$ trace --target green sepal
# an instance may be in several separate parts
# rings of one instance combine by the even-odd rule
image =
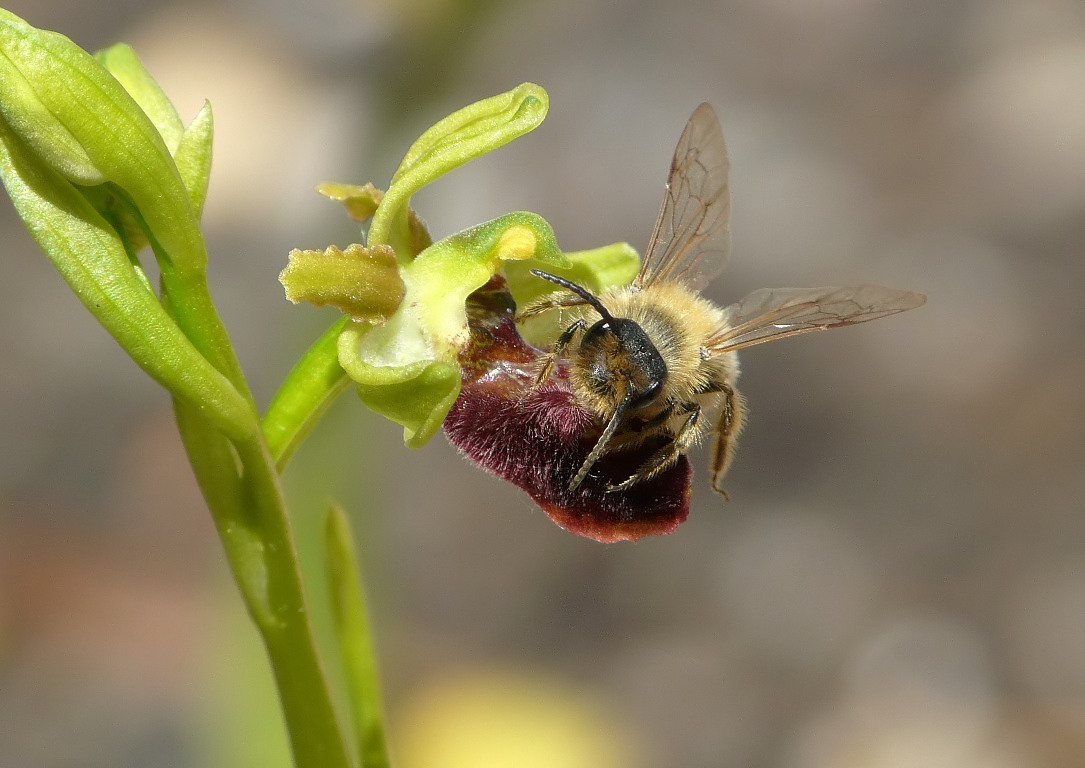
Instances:
[[[640,264],[639,254],[630,244],[622,242],[583,251],[563,253],[569,263],[568,267],[555,266],[547,271],[585,287],[594,294],[599,294],[611,287],[628,285],[637,274]],[[530,274],[530,270],[540,265],[530,262],[512,262],[506,265],[504,271],[510,291],[518,307],[551,293],[563,290],[561,287]]]
[[[498,148],[537,127],[545,117],[549,103],[546,91],[533,83],[525,83],[507,92],[474,103],[448,116],[427,130],[408,150],[392,181],[391,185],[374,214],[369,236],[369,243],[387,243],[393,247],[402,264],[413,256],[408,211],[411,196],[435,179],[474,158]]]
[[[150,118],[171,154],[176,154],[184,132],[184,125],[172,103],[144,66],[133,49],[127,44],[120,43],[97,52],[95,58],[121,85],[135,101],[142,111]]]
[[[558,248],[550,225],[536,214],[517,211],[439,241],[422,252],[415,260],[399,267],[406,293],[396,312],[380,327],[351,322],[339,338],[339,362],[358,386],[359,395],[370,408],[404,426],[405,441],[409,447],[420,447],[436,432],[458,395],[460,383],[458,356],[469,340],[465,301],[471,293],[484,285],[505,262],[533,260],[550,268],[570,268],[570,263]]]

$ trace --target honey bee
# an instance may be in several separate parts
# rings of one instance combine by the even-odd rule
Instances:
[[[559,336],[550,353],[544,356],[535,386],[544,384],[559,359],[567,358],[569,384],[580,406],[597,416],[602,432],[568,485],[575,491],[603,455],[662,437],[662,442],[625,481],[607,485],[608,491],[621,491],[666,471],[705,435],[708,408],[718,406],[711,463],[712,488],[727,497],[721,484],[731,462],[746,413],[744,399],[735,386],[739,374],[738,349],[791,336],[869,321],[923,305],[926,299],[920,294],[871,285],[806,289],[760,289],[724,309],[703,298],[698,292],[723,269],[730,255],[730,194],[728,184],[729,158],[718,118],[710,105],[704,102],[694,111],[681,136],[671,164],[664,199],[640,269],[630,286],[610,288],[598,296],[567,279],[535,269],[532,273],[565,289],[528,303],[517,319],[524,319],[552,310],[570,310],[573,321]]]

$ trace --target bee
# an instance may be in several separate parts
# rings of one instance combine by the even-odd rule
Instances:
[[[610,451],[633,448],[655,438],[663,440],[627,480],[607,485],[608,492],[621,491],[661,474],[701,440],[708,427],[707,412],[716,410],[711,467],[711,487],[726,497],[722,484],[747,414],[744,399],[736,387],[739,372],[738,349],[791,336],[865,322],[920,306],[927,300],[920,294],[871,285],[806,289],[760,289],[724,309],[701,297],[700,290],[725,267],[731,251],[728,153],[718,118],[710,105],[704,102],[693,112],[677,144],[666,185],[666,193],[639,272],[629,286],[611,288],[598,295],[564,278],[535,269],[531,273],[562,288],[527,305],[517,317],[521,320],[553,310],[570,310],[572,320],[543,360],[534,386],[540,386],[550,377],[559,359],[567,359],[569,385],[579,405],[596,416],[602,431],[568,486],[571,492],[582,483],[598,460]]]

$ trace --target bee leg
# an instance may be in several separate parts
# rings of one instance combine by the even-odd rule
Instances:
[[[553,309],[561,309],[588,304],[585,299],[573,293],[560,292],[541,297],[529,302],[517,313],[516,318],[518,322],[544,313]]]
[[[542,357],[542,364],[536,378],[533,388],[539,388],[549,377],[557,360],[562,356],[574,338],[585,329],[586,322],[582,319],[576,321],[565,330],[558,338],[551,352]]]
[[[574,491],[581,484],[591,468],[604,453],[623,418],[629,405],[628,397],[623,399],[608,422],[604,430],[591,450],[570,482],[568,487],[568,491]]]
[[[637,470],[631,477],[618,484],[608,486],[608,492],[622,491],[639,482],[648,480],[672,466],[678,459],[696,440],[699,431],[698,426],[702,410],[697,403],[688,403],[667,410],[671,416],[687,412],[689,416],[671,440],[651,455]]]
[[[724,384],[721,390],[725,396],[717,425],[711,464],[712,477],[711,484],[714,490],[725,498],[729,498],[721,483],[733,458],[736,441],[744,423],[745,415],[744,401],[740,393],[729,385]]]
[[[677,414],[686,413],[690,409],[676,410],[674,402],[669,402],[663,410],[646,420],[628,420],[626,426],[621,435],[616,436],[612,444],[618,447],[643,440],[643,433],[651,432],[664,425]]]

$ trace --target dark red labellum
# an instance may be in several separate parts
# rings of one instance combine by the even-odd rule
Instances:
[[[560,360],[547,383],[533,388],[537,360],[543,352],[527,344],[519,335],[514,320],[515,306],[502,278],[496,277],[468,300],[468,314],[473,340],[461,357],[463,372],[461,394],[443,424],[448,439],[472,462],[523,489],[560,527],[605,543],[672,532],[688,515],[692,469],[685,455],[666,472],[623,491],[607,492],[607,487],[630,477],[660,443],[651,441],[634,449],[604,454],[578,488],[569,492],[569,483],[595,444],[602,427],[596,416],[578,405]]]

